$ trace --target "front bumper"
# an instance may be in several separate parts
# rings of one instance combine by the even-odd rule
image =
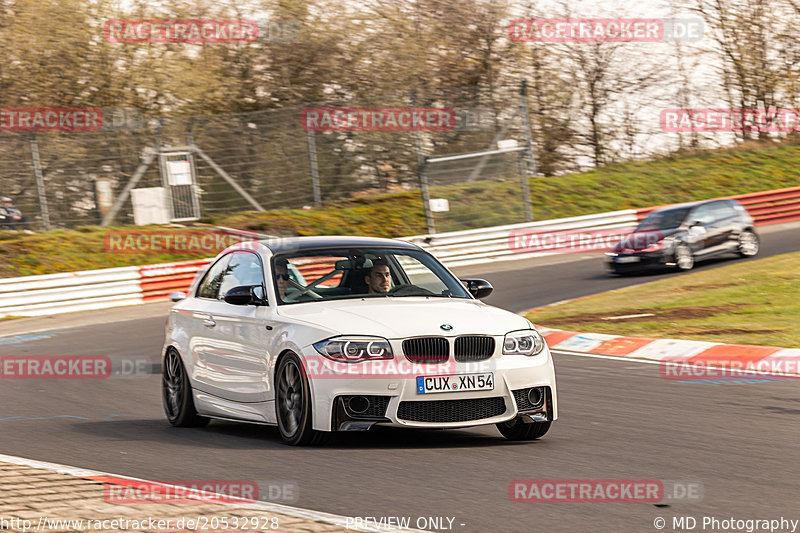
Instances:
[[[656,252],[639,252],[616,254],[606,253],[606,264],[610,271],[617,273],[622,273],[640,271],[652,269],[663,269],[674,265],[674,261],[671,254],[664,251]]]
[[[524,414],[525,421],[551,421],[557,419],[557,396],[554,369],[550,352],[546,347],[541,353],[531,357],[519,355],[496,355],[484,361],[469,363],[454,362],[452,356],[446,364],[430,365],[410,363],[402,354],[386,361],[385,372],[379,373],[359,363],[342,363],[324,362],[325,368],[318,368],[308,375],[313,401],[314,428],[320,430],[365,430],[376,424],[404,427],[429,428],[459,428],[504,422]],[[493,390],[444,392],[420,394],[417,389],[417,376],[454,376],[486,372],[493,373]],[[541,388],[542,402],[531,404],[521,396],[530,388]],[[311,349],[303,352],[304,357],[318,361],[318,355]],[[365,397],[369,403],[367,410],[361,397]],[[355,410],[349,405],[352,400],[355,404]]]

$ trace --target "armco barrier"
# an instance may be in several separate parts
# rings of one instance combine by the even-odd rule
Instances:
[[[750,215],[754,218],[756,225],[764,225],[800,221],[800,186],[782,189],[737,195],[720,198],[721,199],[736,199],[745,207]],[[644,218],[651,212],[664,206],[657,206],[637,210],[637,219],[640,220]]]
[[[520,253],[510,242],[515,232],[520,234],[520,230],[562,232],[575,230],[596,231],[615,229],[622,231],[631,229],[651,212],[664,206],[657,206],[648,208],[636,209],[536,222],[430,235],[416,236],[404,239],[422,246],[450,267],[471,265],[496,261],[520,259],[559,253],[570,245],[566,242],[545,252]],[[729,196],[724,199],[735,199],[744,205],[759,226],[800,220],[800,187]]]
[[[211,258],[162,264],[14,278],[0,279],[0,316],[36,316],[137,304],[165,299],[170,292],[186,290],[199,270],[209,263]],[[557,243],[545,252],[526,252],[514,247],[513,236],[530,232],[612,232],[623,233],[631,230],[637,222],[658,207],[650,207],[550,220],[430,235],[413,236],[402,239],[422,246],[435,255],[450,268],[460,266],[562,253],[567,246],[563,243]],[[725,197],[736,199],[744,205],[759,225],[773,224],[800,220],[800,187],[783,189]],[[300,266],[300,272],[310,280],[323,273],[319,265]]]
[[[0,317],[9,316],[37,316],[68,312],[142,303],[138,267],[122,267],[107,269],[13,278],[0,279]]]
[[[555,244],[548,251],[527,252],[516,249],[512,242],[515,234],[520,235],[528,231],[566,232],[585,231],[613,231],[625,233],[633,229],[637,222],[637,213],[635,209],[619,211],[487,228],[404,238],[404,240],[417,244],[432,253],[449,267],[471,265],[501,260],[512,260],[560,253],[562,248],[567,248],[566,243]]]

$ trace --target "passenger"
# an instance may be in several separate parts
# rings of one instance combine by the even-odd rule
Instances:
[[[372,261],[374,262],[370,271],[364,278],[369,290],[369,294],[383,294],[388,293],[391,288],[391,274],[387,261],[380,259]]]
[[[285,301],[285,293],[289,286],[288,261],[284,258],[280,258],[275,260],[275,269],[274,274],[278,289],[280,299]]]

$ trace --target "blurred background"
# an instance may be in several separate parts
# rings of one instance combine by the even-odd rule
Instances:
[[[754,131],[728,133],[664,132],[658,117],[664,108],[796,108],[800,94],[800,2],[793,0],[650,0],[632,5],[625,2],[507,2],[500,0],[351,0],[115,2],[100,0],[0,0],[0,107],[91,107],[104,109],[104,128],[90,132],[0,131],[0,196],[10,197],[35,231],[101,224],[136,223],[128,188],[156,188],[165,184],[165,169],[174,161],[190,165],[195,185],[184,199],[173,189],[173,220],[190,220],[228,213],[323,206],[384,193],[417,193],[424,182],[433,198],[449,200],[448,210],[429,214],[428,230],[446,231],[539,219],[545,207],[534,186],[538,180],[558,180],[565,175],[630,161],[659,158],[750,142],[791,142],[798,134]],[[702,20],[702,38],[664,42],[545,43],[510,39],[509,22],[516,18],[567,18],[572,17],[682,17]],[[457,128],[444,132],[308,132],[301,126],[301,111],[308,106],[365,107],[452,107],[458,116]],[[104,22],[113,19],[248,19],[260,22],[259,39],[251,44],[115,43],[103,37]],[[423,158],[492,150],[500,140],[510,140],[533,150],[422,165]]]

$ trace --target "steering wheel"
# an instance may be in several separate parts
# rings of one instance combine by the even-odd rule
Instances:
[[[411,284],[402,284],[394,287],[387,292],[387,294],[394,295],[410,294],[424,296],[435,296],[435,293],[427,289]]]

